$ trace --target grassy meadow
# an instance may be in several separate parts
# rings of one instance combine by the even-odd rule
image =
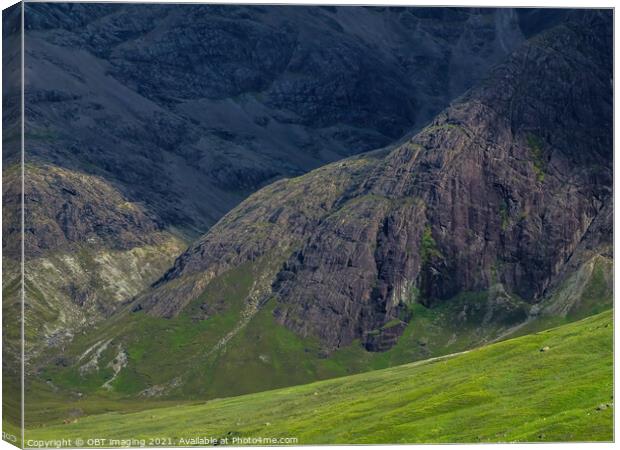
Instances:
[[[611,441],[613,437],[613,313],[609,310],[586,319],[541,332],[512,339],[458,354],[304,385],[192,404],[165,405],[144,411],[87,415],[69,423],[50,423],[26,430],[26,444],[53,439],[69,439],[88,447],[88,439],[114,439],[105,446],[126,445],[128,441],[144,439],[147,445],[204,445],[207,438],[230,444],[261,443],[242,439],[255,438],[295,438],[281,443],[314,444],[358,443],[524,442],[559,441]]]

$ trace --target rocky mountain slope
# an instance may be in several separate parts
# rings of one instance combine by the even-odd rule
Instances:
[[[126,302],[110,319],[102,321],[63,349],[62,358],[51,353],[36,360],[45,387],[70,398],[118,396],[143,399],[224,397],[381,368],[470,349],[493,341],[585,317],[612,307],[612,90],[611,13],[589,11],[528,40],[480,84],[453,103],[413,137],[385,149],[364,153],[319,168],[301,177],[278,180],[250,196],[194,243],[154,285]]]
[[[299,175],[323,164],[391,143],[410,131],[419,129],[458,95],[475,83],[526,38],[563,19],[565,12],[549,10],[329,7],[298,7],[178,5],[26,4],[26,133],[29,158],[105,178],[132,201],[142,202],[164,222],[192,236],[201,234],[240,201],[260,187],[284,176]]]
[[[301,174],[323,163],[385,144],[420,126],[455,96],[467,88],[525,38],[566,18],[562,11],[511,10],[271,7],[180,5],[48,4],[26,4],[25,93],[26,228],[25,253],[33,312],[31,347],[60,333],[70,338],[76,326],[97,322],[158,278],[182,249],[181,239],[201,233],[258,187],[282,176]],[[16,165],[20,158],[20,71],[7,69],[4,79],[3,137],[5,170],[3,247],[6,262],[5,291],[14,311],[17,305],[20,250],[20,180]],[[4,13],[4,63],[7,68],[20,66],[19,37],[20,9]]]
[[[137,294],[159,277],[185,247],[185,243],[165,230],[144,209],[142,205],[130,202],[116,189],[98,177],[47,165],[40,166],[29,164],[24,169],[24,249],[26,257],[24,264],[25,279],[26,353],[29,359],[49,346],[58,346],[86,327],[110,315],[121,302]],[[16,165],[4,170],[3,224],[6,240],[3,257],[3,308],[7,317],[19,317],[21,269],[19,263],[21,251],[20,227],[21,217],[21,169]],[[16,321],[10,328],[18,327]]]
[[[29,384],[37,374],[38,366],[33,363],[37,358],[62,355],[64,349],[76,336],[87,332],[95,324],[111,316],[125,300],[142,291],[161,276],[187,244],[169,232],[140,204],[128,201],[115,187],[99,177],[54,166],[28,162],[23,169],[17,164],[3,168],[3,245],[2,276],[3,348],[3,406],[6,417],[20,424],[21,410],[21,379],[22,343],[24,367]],[[23,181],[24,243],[23,280],[21,261],[22,179]],[[21,333],[21,317],[24,317],[24,340]]]
[[[462,293],[488,291],[489,314],[497,321],[522,321],[550,294],[561,274],[585,261],[576,261],[585,246],[589,248],[588,260],[594,252],[609,260],[612,180],[611,21],[605,12],[591,14],[535,37],[517,51],[484,82],[449,107],[417,135],[391,151],[370,153],[327,166],[300,178],[279,181],[251,196],[182,255],[153,291],[142,295],[137,307],[161,317],[173,317],[200,294],[212,279],[243,262],[282,256],[283,263],[264,283],[263,298],[277,298],[276,320],[302,337],[317,337],[329,352],[360,339],[369,351],[389,348],[411,319],[410,306],[416,302],[432,308]]]

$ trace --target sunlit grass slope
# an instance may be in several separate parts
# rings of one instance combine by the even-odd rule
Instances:
[[[230,398],[213,400],[200,405],[168,407],[127,414],[109,413],[82,418],[77,423],[49,426],[27,431],[25,439],[82,438],[98,437],[115,439],[166,437],[178,445],[180,438],[209,437],[297,437],[300,444],[331,443],[385,443],[519,441],[608,441],[613,439],[613,316],[611,310],[595,316],[550,330],[502,342],[461,354],[305,385]]]

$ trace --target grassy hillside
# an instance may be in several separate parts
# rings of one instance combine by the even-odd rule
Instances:
[[[457,355],[300,386],[230,398],[213,400],[203,404],[167,407],[126,414],[112,413],[89,416],[67,425],[51,425],[26,431],[26,439],[81,438],[97,437],[123,439],[167,438],[172,445],[189,444],[178,439],[201,437],[229,438],[238,437],[296,437],[299,444],[342,443],[484,442],[511,441],[608,441],[613,439],[613,316],[611,309],[595,316],[550,330],[505,341]]]
[[[128,412],[168,405],[172,402],[206,400],[253,393],[391,367],[479,347],[494,341],[531,333],[577,320],[602,310],[586,307],[566,315],[531,317],[526,323],[501,314],[506,308],[493,302],[491,292],[464,293],[444,304],[431,308],[416,304],[412,305],[412,318],[395,346],[386,352],[366,352],[358,341],[329,355],[322,354],[319,343],[310,338],[302,338],[276,322],[272,314],[276,303],[273,299],[255,311],[247,313],[247,298],[254,283],[268,267],[258,261],[229,271],[212,281],[201,296],[173,319],[154,318],[141,312],[122,314],[96,326],[89,333],[79,334],[60,356],[48,351],[38,379],[30,377],[26,398],[26,427],[36,427],[109,411]],[[587,284],[580,296],[568,302],[563,299],[549,299],[549,305],[582,304],[581,298],[592,292],[597,295],[597,308],[611,307],[611,289],[606,282],[591,286],[582,280],[579,285]],[[226,338],[226,345],[219,345]]]
[[[600,278],[585,273],[578,282],[566,284],[573,296],[568,300],[561,294],[546,301],[553,314],[542,314],[526,318],[526,311],[532,306],[516,299],[509,305],[492,300],[497,296],[490,291],[463,293],[447,302],[428,308],[416,303],[411,306],[411,320],[396,344],[386,352],[367,352],[357,341],[329,355],[322,353],[319,342],[311,338],[302,338],[281,325],[273,318],[274,298],[254,310],[248,311],[248,299],[254,283],[282,260],[275,257],[269,266],[259,261],[230,270],[211,282],[200,297],[188,305],[177,317],[170,319],[156,318],[141,312],[120,314],[76,337],[58,356],[50,352],[40,364],[43,386],[29,388],[30,424],[45,422],[76,406],[68,398],[54,403],[61,409],[43,407],[46,397],[74,396],[80,393],[88,397],[101,396],[109,400],[136,398],[147,390],[149,399],[206,399],[227,397],[273,389],[390,367],[474,348],[498,340],[539,331],[583,318],[612,307],[611,262],[592,262],[592,273],[601,273]],[[114,368],[114,361],[125,354],[123,365]],[[569,312],[555,311],[570,308]]]

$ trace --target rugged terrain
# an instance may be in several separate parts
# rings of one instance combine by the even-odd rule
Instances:
[[[610,11],[509,10],[151,5],[138,13],[133,4],[28,4],[26,61],[25,272],[28,427],[120,408],[138,409],[183,399],[221,398],[383,368],[458,352],[575,320],[609,309],[613,305],[612,90],[612,24]],[[19,316],[20,201],[19,134],[11,124],[17,112],[14,96],[6,96],[4,120],[13,131],[2,136],[6,147],[3,192],[4,318]],[[16,356],[19,328],[16,320],[4,330]],[[207,231],[187,248],[188,239]]]
[[[296,179],[279,181],[251,196],[183,254],[152,291],[144,293],[136,306],[162,317],[174,316],[199,295],[211,279],[244,262],[280,255],[283,262],[264,284],[263,296],[277,298],[276,318],[300,336],[317,336],[330,351],[360,339],[369,350],[391,346],[394,335],[376,331],[395,320],[398,334],[410,319],[409,307],[416,302],[430,308],[465,292],[489,291],[489,305],[497,321],[522,321],[542,301],[570,264],[574,269],[596,255],[609,259],[611,242],[612,172],[610,23],[605,17],[593,15],[584,22],[567,23],[529,41],[483,83],[450,106],[418,134],[392,150],[376,152],[338,162]]]
[[[611,21],[606,13],[591,13],[558,26],[529,40],[477,87],[462,96],[413,137],[391,147],[347,158],[296,178],[279,180],[256,192],[229,213],[179,257],[171,268],[150,287],[123,303],[111,319],[100,323],[65,347],[62,359],[48,355],[37,361],[44,384],[31,402],[54,391],[72,397],[149,399],[212,398],[252,392],[366,371],[456,352],[585,317],[612,307],[611,86]]]
[[[122,302],[145,289],[163,273],[186,246],[183,241],[166,230],[139,204],[128,201],[118,190],[99,177],[48,165],[28,164],[24,168],[24,248],[26,257],[23,268],[25,339],[21,341],[22,284],[20,260],[21,240],[20,234],[22,181],[20,165],[14,165],[3,170],[3,363],[4,415],[16,419],[19,409],[20,357],[23,343],[26,379],[32,380],[38,369],[32,362],[42,356],[54,355],[60,365],[65,346],[77,335],[84,333],[94,324],[111,316]]]
[[[165,222],[192,236],[200,235],[250,193],[282,176],[294,176],[352,154],[382,147],[425,125],[432,117],[480,79],[527,37],[563,19],[566,12],[549,10],[327,7],[293,7],[184,5],[28,4],[26,8],[26,133],[28,158],[99,176],[117,185],[129,200],[142,202]]]
[[[157,279],[185,246],[182,241],[165,230],[138,204],[127,201],[118,191],[98,177],[47,165],[39,166],[28,164],[24,171],[24,210],[26,227],[24,231],[25,265],[26,355],[29,359],[49,346],[58,346],[88,325],[110,316],[120,302],[137,294]],[[21,199],[20,167],[16,165],[4,170],[4,204],[3,225],[8,235],[18,235],[21,212],[19,207]],[[4,306],[8,316],[20,303],[19,289],[21,272],[19,267],[20,241],[8,239],[4,253]]]
[[[390,143],[420,127],[526,38],[567,18],[565,11],[541,10],[262,7],[189,5],[29,4],[25,6],[26,39],[25,58],[25,147],[27,204],[25,255],[32,283],[47,294],[46,308],[76,318],[66,321],[56,313],[42,314],[53,329],[70,328],[88,314],[92,324],[157,277],[180,251],[180,243],[203,233],[231,208],[260,187],[283,176],[298,175],[324,163]],[[19,200],[21,193],[18,165],[20,157],[20,8],[4,11],[3,60],[6,70],[3,101],[5,189],[5,218],[3,240],[7,272],[5,287],[15,309],[21,242]],[[98,262],[88,270],[77,253],[133,251],[134,263],[148,258],[147,273],[134,275],[122,258],[105,257],[114,269],[104,269]],[[175,235],[176,243],[136,258],[134,248],[158,245]],[[30,339],[33,347],[39,344],[42,327],[37,327]],[[77,266],[58,260],[59,252],[68,260],[81,260]],[[42,261],[54,268],[52,272],[41,269]],[[109,283],[121,285],[112,295]],[[87,312],[83,305],[97,305]]]
[[[129,300],[162,274],[188,238],[204,232],[231,208],[261,186],[281,177],[301,174],[324,163],[387,144],[422,127],[438,111],[480,79],[523,40],[569,18],[565,11],[539,10],[268,7],[181,5],[42,4],[25,5],[26,40],[25,57],[25,189],[26,213],[25,250],[29,311],[34,311],[27,331],[30,350],[42,343],[58,347],[77,330],[109,316],[121,300]],[[21,180],[18,168],[20,145],[19,7],[4,11],[4,94],[3,101],[5,186],[3,193],[5,212],[4,239],[6,312],[17,312],[19,305],[20,212]]]

